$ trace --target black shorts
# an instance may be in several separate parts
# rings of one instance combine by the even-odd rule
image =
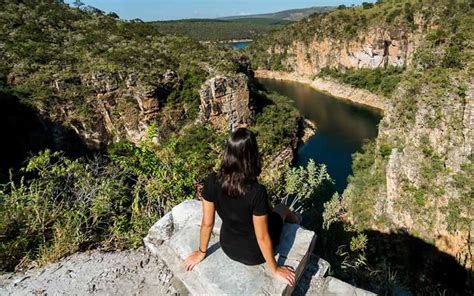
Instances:
[[[271,211],[268,215],[268,221],[269,233],[272,243],[274,249],[277,247],[280,241],[281,231],[282,233],[283,223],[284,223],[282,218],[278,213]]]

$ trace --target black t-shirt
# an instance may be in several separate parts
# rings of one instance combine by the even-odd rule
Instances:
[[[256,265],[266,262],[258,245],[253,224],[253,215],[259,216],[268,214],[270,210],[266,188],[257,182],[249,184],[245,194],[239,197],[229,197],[223,192],[221,183],[218,179],[216,173],[211,173],[205,181],[202,194],[204,199],[214,203],[217,212],[223,221],[220,236],[220,243],[223,250],[231,259],[249,265]]]

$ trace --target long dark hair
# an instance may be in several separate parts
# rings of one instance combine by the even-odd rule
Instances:
[[[221,182],[224,193],[231,197],[237,197],[243,194],[246,190],[246,185],[256,181],[261,172],[261,161],[255,134],[246,128],[240,128],[233,132],[227,141],[221,165],[218,173],[218,177]]]

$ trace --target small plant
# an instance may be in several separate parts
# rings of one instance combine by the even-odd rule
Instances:
[[[349,269],[355,272],[364,267],[367,266],[366,252],[368,240],[366,234],[360,233],[356,236],[352,237],[348,249],[346,244],[339,247],[338,254],[342,259],[341,267],[344,271]]]
[[[318,195],[319,190],[328,183],[334,183],[328,173],[325,164],[317,165],[313,159],[310,159],[306,168],[301,166],[297,168],[291,168],[287,173],[285,179],[285,186],[284,190],[286,194],[282,201],[284,203],[289,205],[290,209],[297,212],[302,212],[303,210],[310,209]]]
[[[342,210],[341,199],[341,198],[337,192],[336,192],[328,202],[324,203],[323,222],[323,228],[328,231],[331,225],[332,224],[340,220],[340,215]]]

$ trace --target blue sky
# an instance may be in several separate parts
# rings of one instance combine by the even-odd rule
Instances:
[[[213,18],[234,15],[241,15],[274,12],[288,9],[309,7],[314,6],[335,6],[343,4],[348,5],[354,4],[358,5],[365,1],[368,2],[374,2],[374,0],[274,0],[172,0],[81,0],[87,5],[93,6],[107,12],[114,11],[123,19],[128,19],[139,18],[146,21],[157,20],[163,20],[189,18]],[[65,2],[72,4],[73,0],[67,0]]]

